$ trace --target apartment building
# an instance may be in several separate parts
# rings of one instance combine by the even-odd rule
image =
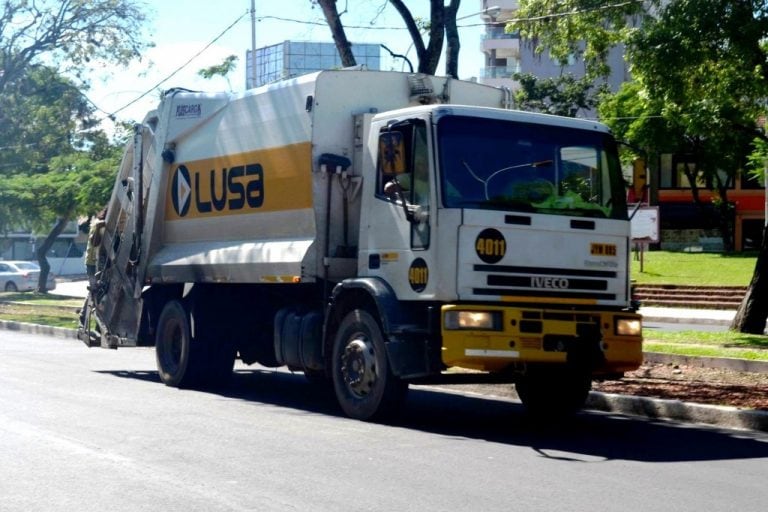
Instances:
[[[485,24],[485,31],[482,37],[481,48],[485,58],[479,82],[494,86],[503,86],[515,90],[519,85],[514,79],[515,73],[529,73],[541,78],[551,78],[566,74],[571,74],[577,77],[583,77],[585,73],[583,62],[576,55],[564,66],[551,58],[547,52],[536,54],[533,42],[522,39],[518,33],[507,33],[504,28],[510,19],[516,18],[519,7],[519,0],[480,0],[482,12],[481,17]],[[610,88],[615,91],[625,81],[629,80],[629,71],[623,55],[623,48],[616,48],[609,54],[609,62],[612,72],[606,80]]]

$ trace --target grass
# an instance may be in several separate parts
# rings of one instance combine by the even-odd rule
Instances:
[[[76,329],[78,321],[77,311],[82,305],[83,299],[46,294],[26,293],[8,293],[0,292],[0,320],[30,323]]]
[[[757,253],[726,254],[710,253],[695,253],[660,251],[646,251],[643,255],[643,272],[640,272],[639,254],[633,253],[631,275],[636,284],[661,284],[699,286],[747,286],[752,279]],[[716,332],[694,331],[664,332],[648,329],[644,331],[644,351],[691,356],[714,357],[724,357],[768,361],[768,337],[725,331]]]
[[[701,286],[747,286],[751,280],[757,257],[756,253],[727,254],[709,253],[694,253],[659,251],[644,251],[643,256],[643,272],[640,271],[639,255],[633,251],[631,265],[631,277],[638,284],[659,284]]]
[[[711,357],[721,357],[768,361],[768,336],[764,336],[740,333],[729,331],[712,332],[692,331],[665,332],[647,329],[644,332],[644,350],[650,352],[657,352],[681,355]]]

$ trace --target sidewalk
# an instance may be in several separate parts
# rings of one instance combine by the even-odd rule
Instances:
[[[678,323],[688,323],[706,325],[716,325],[729,326],[736,314],[735,310],[692,309],[656,307],[649,306],[640,308],[639,312],[643,317],[644,321],[649,322]]]

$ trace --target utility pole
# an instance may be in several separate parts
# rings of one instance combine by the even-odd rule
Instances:
[[[251,66],[250,87],[255,89],[256,85],[256,79],[257,75],[256,70],[256,23],[255,4],[255,0],[251,0],[251,22],[252,26],[251,43],[251,54],[250,58]]]

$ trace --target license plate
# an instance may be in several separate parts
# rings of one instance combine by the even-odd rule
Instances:
[[[617,256],[617,249],[615,244],[592,243],[590,246],[590,254],[593,256]]]

